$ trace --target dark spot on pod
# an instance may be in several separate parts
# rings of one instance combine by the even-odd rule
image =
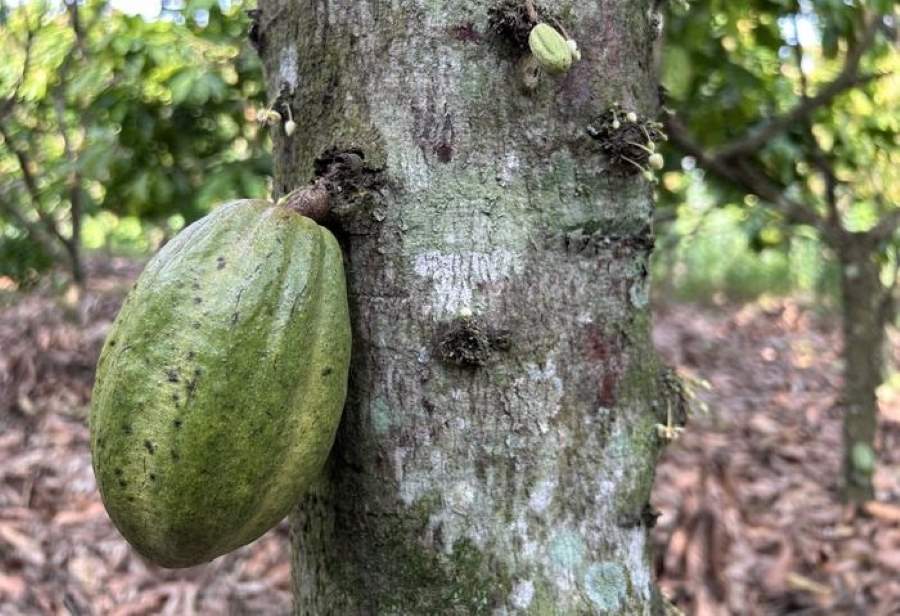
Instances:
[[[239,312],[234,312],[232,316],[231,321],[232,326],[236,325],[239,319]]]
[[[198,296],[193,298],[195,299],[193,300],[195,304],[199,304],[202,303],[202,298]]]
[[[199,283],[195,282],[193,282],[192,285],[192,289],[195,290],[199,290],[200,288],[200,287]]]
[[[115,340],[110,340],[109,345],[111,347],[115,347],[117,343],[117,341]]]
[[[119,483],[119,486],[123,488],[127,487],[127,481],[123,480],[125,479],[120,479],[118,483]]]
[[[196,357],[196,353],[193,351],[189,351],[187,356],[188,360],[192,360]]]
[[[152,481],[154,481],[156,480],[156,476],[154,473],[150,473],[149,475],[149,479]]]
[[[177,419],[173,421],[173,424],[176,429],[182,428],[181,427],[183,422],[179,419]]]
[[[172,395],[172,399],[175,403],[175,404],[177,408],[179,401],[180,403],[180,397],[178,393],[173,393]]]
[[[132,426],[129,424],[122,424],[121,427],[122,432],[126,435],[130,435],[133,433]]]
[[[226,261],[224,257],[225,256],[219,256],[217,259],[217,269],[221,270],[222,268],[223,270],[226,265]]]
[[[133,495],[129,495],[127,498],[128,501],[130,502],[134,502],[135,498]]]
[[[151,455],[155,453],[155,445],[149,440],[145,440],[144,442],[144,446]]]
[[[170,369],[166,371],[167,379],[170,383],[179,383],[179,378],[177,370],[173,369]]]
[[[114,471],[115,475],[120,476],[123,474],[123,470],[120,468],[115,468]]]
[[[324,368],[321,373],[321,376],[326,376],[330,375],[333,371],[333,368],[329,366],[329,367]]]
[[[194,329],[200,329],[201,327],[201,323],[199,322],[194,322],[192,325]]]

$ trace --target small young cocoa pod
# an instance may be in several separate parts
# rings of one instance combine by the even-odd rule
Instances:
[[[546,72],[553,74],[561,74],[569,70],[573,61],[572,51],[567,41],[556,29],[545,23],[539,23],[531,31],[529,37],[529,46],[532,53]]]

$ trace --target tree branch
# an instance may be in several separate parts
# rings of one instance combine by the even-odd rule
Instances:
[[[728,160],[709,154],[697,143],[689,137],[686,130],[677,118],[669,116],[666,120],[666,130],[671,142],[686,154],[695,158],[701,168],[738,187],[756,195],[768,202],[791,222],[812,226],[824,233],[831,233],[830,227],[816,212],[800,203],[785,196],[783,188],[778,186],[746,160]]]
[[[77,252],[78,244],[80,240],[81,218],[82,211],[81,186],[82,179],[78,169],[78,156],[73,147],[68,133],[65,114],[66,100],[66,91],[68,84],[69,66],[76,54],[71,52],[64,61],[58,72],[60,80],[51,93],[61,136],[64,144],[64,152],[71,169],[67,180],[70,204],[70,214],[72,226],[72,232],[71,236],[66,244],[71,252]],[[69,14],[70,24],[75,36],[77,49],[79,50],[80,60],[84,61],[88,59],[87,51],[79,15],[78,4],[76,0],[66,2]],[[96,20],[100,12],[94,16]],[[80,274],[75,272],[77,278]]]
[[[41,203],[40,190],[30,167],[30,160],[26,152],[17,147],[13,142],[9,133],[4,124],[0,121],[0,135],[13,153],[18,163],[26,189],[36,213],[49,233],[65,245],[68,240],[61,232],[52,217],[42,210]]]
[[[78,158],[72,146],[66,126],[64,93],[61,87],[53,92],[54,106],[64,146],[64,152],[68,163],[71,168],[67,180],[67,189],[69,194],[70,208],[70,215],[72,227],[71,237],[66,240],[66,245],[70,252],[77,252],[81,231],[81,216],[83,208],[81,194],[81,175],[78,170]],[[81,273],[76,273],[77,278]]]
[[[834,80],[823,86],[815,96],[810,97],[802,96],[800,102],[785,114],[773,117],[755,129],[723,146],[715,154],[715,158],[730,159],[755,152],[768,141],[778,134],[809,117],[818,109],[827,105],[840,94],[848,90],[884,76],[883,74],[872,74],[860,75],[858,71],[862,57],[872,44],[881,21],[879,14],[869,13],[866,17],[862,36],[856,45],[848,51],[842,70]]]
[[[58,253],[58,245],[54,242],[54,238],[48,234],[46,230],[39,225],[29,220],[10,203],[3,198],[6,195],[0,195],[0,213],[4,214],[11,219],[20,227],[24,230],[47,251],[47,253],[55,257]]]
[[[876,242],[884,241],[892,237],[900,227],[900,205],[896,205],[893,211],[883,216],[877,225],[868,232]]]

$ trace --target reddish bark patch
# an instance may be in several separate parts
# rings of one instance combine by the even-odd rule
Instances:
[[[616,386],[619,375],[613,372],[608,371],[603,374],[598,392],[597,400],[599,405],[605,408],[611,408],[615,406],[617,400],[616,395]]]
[[[622,346],[621,337],[617,335],[609,335],[600,327],[594,325],[586,328],[586,334],[584,340],[584,355],[591,364],[596,366],[596,370],[598,374],[597,405],[607,408],[615,407],[617,400],[617,386],[623,371],[622,364]]]
[[[482,36],[475,28],[474,24],[471,22],[466,22],[450,27],[450,35],[455,39],[464,42],[468,42],[478,44],[481,40]]]

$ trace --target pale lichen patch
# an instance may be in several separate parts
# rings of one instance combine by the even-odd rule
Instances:
[[[646,308],[649,303],[649,285],[645,279],[644,280],[640,280],[631,285],[629,289],[629,298],[632,304],[635,308],[642,309]]]
[[[623,566],[614,562],[604,561],[591,564],[585,573],[583,583],[584,592],[597,609],[606,612],[617,613],[626,599],[628,592],[628,581],[626,572]]]
[[[559,530],[554,536],[549,546],[549,555],[552,562],[563,574],[570,574],[579,568],[584,560],[585,546],[582,538],[580,534],[571,530]]]
[[[649,560],[647,552],[647,536],[643,528],[638,527],[630,530],[631,537],[627,544],[628,553],[625,559],[632,583],[632,591],[648,602],[652,595],[652,586],[653,582],[650,573]]]
[[[533,582],[530,580],[524,580],[517,583],[510,594],[509,598],[509,602],[511,606],[517,609],[526,609],[531,605],[535,591]]]
[[[381,434],[385,434],[390,430],[392,422],[391,411],[384,399],[379,397],[374,400],[371,406],[371,418],[373,427],[376,433]]]
[[[482,285],[502,283],[514,275],[523,273],[523,267],[517,255],[507,250],[500,249],[490,252],[464,252],[447,254],[439,251],[426,251],[416,257],[414,269],[418,276],[432,280],[432,300],[426,310],[441,316],[453,316],[459,314],[461,310],[475,308],[473,289]]]
[[[529,498],[529,508],[536,513],[540,514],[545,512],[553,501],[554,492],[558,484],[558,479],[555,477],[551,477],[539,482],[535,487]]]
[[[292,91],[297,89],[299,81],[299,77],[298,56],[296,48],[289,46],[285,48],[280,57],[278,74],[282,84],[287,84]]]

